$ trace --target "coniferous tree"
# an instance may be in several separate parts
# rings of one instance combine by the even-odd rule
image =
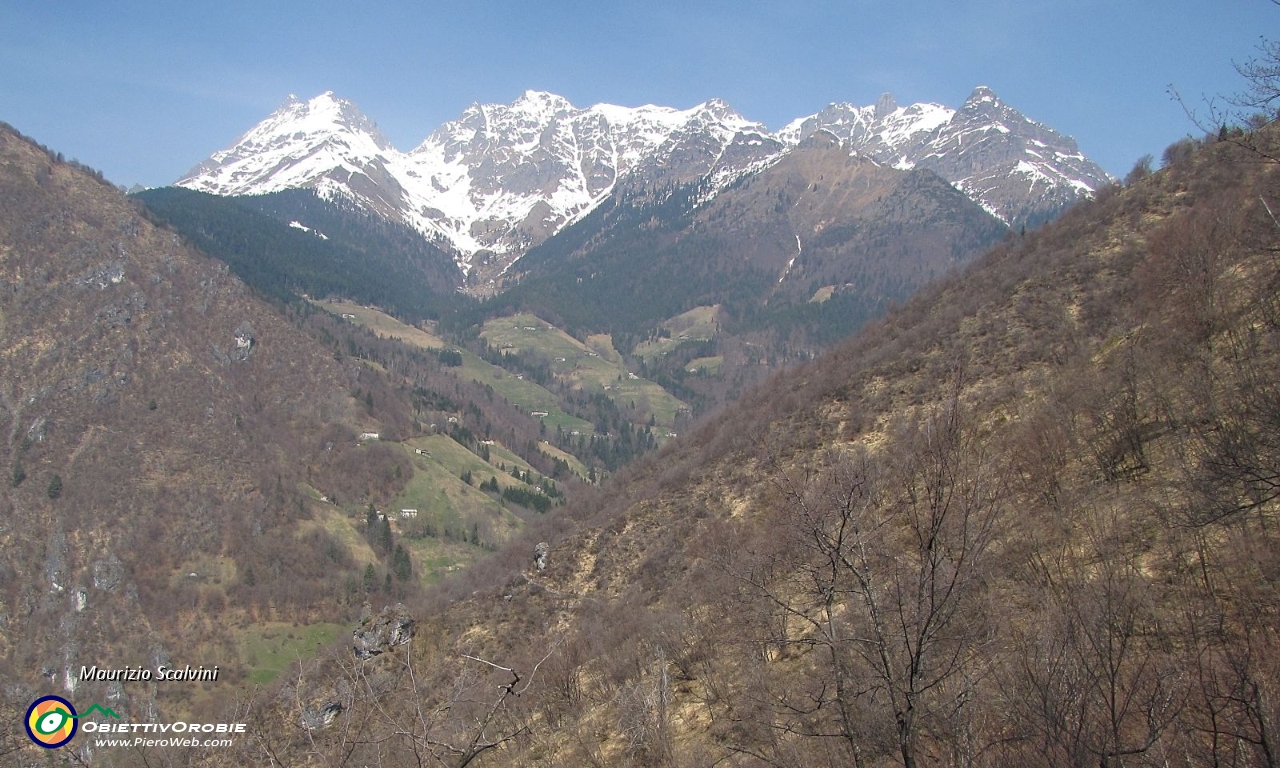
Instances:
[[[372,504],[367,507],[366,520],[365,537],[368,544],[372,547],[376,547],[378,543],[378,537],[380,533],[378,516],[376,511]]]
[[[54,473],[47,487],[47,494],[50,499],[56,499],[60,497],[63,489],[63,482],[59,474]]]
[[[392,561],[392,569],[398,579],[402,581],[406,581],[411,577],[412,571],[410,556],[402,545],[396,544],[395,551]]]
[[[381,522],[379,534],[379,548],[384,555],[391,554],[393,542],[392,534],[389,520],[384,517]]]

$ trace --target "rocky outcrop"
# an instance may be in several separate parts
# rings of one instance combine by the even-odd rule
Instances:
[[[253,327],[248,321],[242,321],[234,333],[234,343],[231,353],[231,358],[237,362],[246,362],[254,351],[256,344]]]
[[[411,641],[414,634],[416,622],[402,603],[391,607],[387,607],[375,615],[368,611],[353,632],[353,653],[358,659],[367,660],[378,656],[397,646],[404,645]]]
[[[109,592],[113,592],[117,589],[124,577],[125,573],[123,564],[114,554],[110,554],[105,559],[96,561],[92,564],[93,574],[93,583],[95,588]]]
[[[334,719],[343,711],[344,707],[341,702],[331,700],[319,703],[315,706],[303,707],[300,717],[300,725],[307,730],[319,730],[331,725]]]

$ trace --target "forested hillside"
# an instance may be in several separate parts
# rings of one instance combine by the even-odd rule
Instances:
[[[253,705],[254,737],[236,748],[239,761],[340,765],[963,765],[1270,765],[1280,744],[1280,553],[1276,516],[1280,495],[1280,234],[1278,165],[1227,141],[1170,148],[1167,167],[1114,189],[933,286],[832,353],[769,381],[697,432],[629,468],[615,483],[582,498],[500,553],[493,567],[448,583],[431,603],[410,607],[419,620],[413,641],[365,662],[341,646]],[[1247,137],[1274,158],[1276,134],[1265,130]],[[546,541],[545,569],[535,563],[535,542]]]
[[[0,576],[0,663],[6,682],[3,705],[17,705],[43,690],[75,691],[81,666],[151,665],[172,657],[222,667],[232,684],[263,672],[265,659],[243,653],[257,632],[284,625],[316,627],[326,642],[365,598],[360,576],[371,565],[382,588],[392,552],[373,552],[342,513],[320,496],[381,503],[395,494],[412,462],[388,444],[358,445],[361,430],[388,432],[412,420],[388,379],[355,359],[341,359],[289,322],[216,261],[184,244],[174,232],[156,226],[118,190],[0,125],[0,433],[5,482],[0,487],[0,540],[5,556]],[[123,712],[188,711],[227,692],[195,687],[116,690],[114,701]],[[415,584],[397,583],[394,592],[413,592]]]
[[[262,293],[279,301],[293,301],[299,293],[317,296],[339,295],[364,303],[376,304],[411,319],[439,316],[467,302],[452,295],[463,277],[450,256],[407,228],[339,204],[323,201],[309,191],[293,191],[247,198],[227,198],[175,187],[146,190],[136,195],[154,215],[184,235],[194,246],[228,263],[236,275]]]

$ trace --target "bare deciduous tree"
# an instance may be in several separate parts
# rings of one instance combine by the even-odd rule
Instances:
[[[1052,765],[1080,765],[1121,766],[1141,762],[1178,716],[1185,699],[1184,686],[1167,646],[1171,633],[1161,623],[1153,589],[1143,569],[1133,536],[1114,515],[1098,512],[1078,519],[1086,539],[1082,546],[1060,549],[1040,548],[1030,566],[1045,602],[1020,631],[1016,645],[1022,650],[1016,674],[1021,682],[1019,692],[1007,697],[1031,732],[1024,737],[1038,745],[1037,751]]]
[[[1004,497],[1004,481],[984,452],[964,409],[955,401],[901,429],[883,456],[831,454],[822,468],[802,474],[774,463],[775,485],[786,508],[782,518],[788,532],[787,544],[737,576],[775,609],[775,633],[762,640],[784,654],[816,654],[817,673],[801,681],[793,674],[759,695],[770,699],[771,729],[792,736],[843,741],[848,759],[858,766],[890,752],[909,767],[936,760],[929,747],[960,732],[975,679],[981,675],[980,650],[990,638],[990,626],[981,608],[986,573]]]

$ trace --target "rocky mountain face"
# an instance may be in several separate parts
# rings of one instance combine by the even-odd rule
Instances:
[[[937,104],[916,104],[900,108],[889,94],[882,95],[875,106],[859,108],[848,104],[833,104],[814,115],[794,121],[778,133],[783,140],[793,144],[818,130],[826,130],[848,142],[854,152],[901,169],[915,168],[933,170],[1010,226],[1042,223],[1073,202],[1092,193],[1111,180],[1104,170],[1081,153],[1074,140],[1030,119],[1000,100],[989,88],[980,85],[957,111]]]
[[[934,173],[923,170],[900,171],[856,154],[829,132],[818,130],[773,164],[715,193],[712,183],[683,186],[655,201],[642,195],[618,194],[616,205],[604,206],[531,251],[511,268],[520,283],[495,300],[495,306],[530,307],[562,319],[570,328],[606,330],[615,334],[634,333],[695,306],[720,305],[724,313],[722,331],[734,334],[748,326],[789,324],[779,314],[804,308],[805,324],[848,330],[882,311],[889,302],[904,299],[921,285],[974,258],[1008,232],[1004,225]]]
[[[553,94],[531,90],[509,105],[473,105],[409,152],[398,151],[354,104],[327,93],[305,102],[293,97],[233,144],[189,171],[176,185],[223,195],[245,195],[308,187],[324,197],[344,196],[379,214],[406,223],[454,251],[472,286],[486,286],[525,252],[608,199],[613,191],[708,180],[708,197],[743,176],[770,166],[816,131],[826,130],[848,146],[848,151],[899,169],[931,169],[1008,224],[1037,223],[1108,182],[1104,171],[1081,154],[1072,140],[1022,116],[985,88],[978,88],[958,111],[934,103],[899,107],[887,94],[870,108],[836,103],[775,133],[714,99],[686,110],[654,106],[632,108],[601,104],[582,109]]]

